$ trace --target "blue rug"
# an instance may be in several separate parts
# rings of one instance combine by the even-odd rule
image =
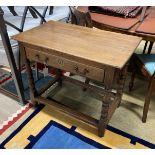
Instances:
[[[105,146],[102,144],[98,142],[93,140],[93,138],[89,138],[82,134],[77,132],[77,130],[75,130],[79,127],[72,126],[71,128],[68,128],[64,126],[49,118],[49,122],[34,136],[31,131],[37,130],[38,132],[37,126],[34,127],[32,122],[37,120],[32,118],[34,118],[34,117],[39,119],[38,121],[40,122],[41,117],[36,117],[47,107],[44,105],[40,104],[36,109],[19,127],[10,135],[0,144],[0,149],[11,148],[8,146],[6,147],[7,144],[11,142],[11,146],[16,146],[12,148],[14,148],[19,145],[21,148],[30,149],[108,149],[112,147],[110,146]],[[147,147],[148,148],[155,148],[155,145],[144,140],[134,136],[115,128],[111,126],[107,126],[107,129],[117,135],[117,138],[121,137],[128,138],[129,140],[129,144],[127,145],[131,146],[131,145],[136,147],[137,144],[141,144]],[[27,131],[29,136],[24,137],[25,134],[19,138],[19,134],[25,131],[24,128],[30,125],[30,129],[28,130]],[[25,141],[23,144],[22,141],[26,139],[25,138],[29,140],[30,142],[29,144],[25,145]],[[17,139],[15,138],[19,139],[14,141],[13,139]],[[112,140],[112,137],[108,137]],[[39,122],[38,125],[39,127]],[[117,142],[116,145],[117,147]]]
[[[30,140],[30,143],[27,147],[26,145],[26,149],[65,149],[107,149],[108,147],[102,145],[76,132],[75,131],[76,127],[73,126],[71,129],[69,129],[54,121],[50,121],[46,126],[36,137],[32,136],[32,135],[28,137],[28,140]]]

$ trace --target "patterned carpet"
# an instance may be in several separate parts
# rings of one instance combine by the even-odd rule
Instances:
[[[0,95],[0,108],[1,106],[0,115],[0,135],[6,130],[15,122],[26,112],[28,111],[31,106],[28,104],[24,106],[22,106],[18,104],[14,101],[8,97],[1,94]],[[0,91],[1,89],[2,84],[9,80],[10,79],[11,79],[10,73],[5,70],[4,70],[0,68]],[[9,102],[6,102],[7,101]]]
[[[0,99],[1,97],[0,104],[1,109],[0,112],[0,135],[12,125],[29,110],[32,106],[30,103],[25,104],[27,105],[22,105],[20,104],[8,97],[3,95],[0,92]],[[17,97],[17,93],[14,82],[10,75],[7,71],[1,69],[0,84],[0,89],[2,93],[5,89],[5,91],[14,96]],[[28,84],[27,75],[25,72],[25,70],[23,70],[22,73],[22,79],[24,82],[25,97],[28,101],[30,99],[29,94]],[[47,82],[52,78],[49,76],[45,77],[47,78],[41,79],[43,78],[43,74],[41,73],[39,74],[40,80],[39,82],[36,82],[36,86],[37,89],[42,88],[42,85],[43,87],[45,81]],[[33,73],[35,80],[36,81],[35,74],[34,70]],[[4,102],[7,101],[8,101],[8,103]]]
[[[13,80],[12,79],[11,77],[10,79],[9,79],[3,83],[1,85],[1,89],[3,89],[8,92],[14,95],[15,96],[17,96],[17,93],[15,85]],[[35,71],[33,71],[33,77],[36,83],[36,87],[37,91],[39,88],[40,90],[46,81],[46,83],[51,80],[51,76],[46,76],[46,78],[43,78],[43,75],[40,71],[39,75],[39,79],[41,80],[37,81],[35,74]],[[29,100],[30,98],[28,86],[28,78],[26,72],[25,74],[25,70],[23,70],[22,73],[22,79],[24,88],[25,96],[26,100]]]
[[[105,136],[101,138],[97,136],[97,129],[94,127],[80,121],[67,115],[60,112],[56,111],[49,106],[40,105],[15,131],[0,144],[0,148],[4,148],[8,149],[12,148],[43,149],[95,149],[100,148],[98,149],[115,148],[137,148],[135,149],[155,148],[155,145],[136,137],[122,131],[110,126],[107,128]]]
[[[2,70],[0,66],[0,84],[1,84],[10,78],[10,73],[6,71],[3,69]]]

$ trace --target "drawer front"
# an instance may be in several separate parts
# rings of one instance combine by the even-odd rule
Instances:
[[[24,48],[26,49],[26,54],[28,59],[31,60],[46,64],[53,67],[65,70],[66,71],[86,77],[102,82],[103,82],[104,76],[104,70],[102,69],[90,66],[74,61],[57,56],[48,54],[48,53],[43,52],[28,48]]]

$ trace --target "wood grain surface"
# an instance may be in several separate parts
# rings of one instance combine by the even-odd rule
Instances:
[[[142,38],[138,37],[122,34],[102,30],[87,28],[85,27],[62,23],[53,21],[49,21],[49,22],[37,27],[19,34],[12,38],[20,42],[38,47],[42,49],[47,49],[46,52],[65,57],[68,56],[78,59],[80,59],[76,61],[85,60],[98,64],[105,66],[106,65],[114,67],[121,69],[126,63],[133,53],[136,48],[139,44]]]

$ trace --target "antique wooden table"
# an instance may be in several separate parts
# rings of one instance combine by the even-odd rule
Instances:
[[[24,55],[26,63],[26,66],[29,77],[29,83],[31,100],[33,104],[40,103],[49,104],[58,110],[62,111],[71,115],[85,122],[98,127],[98,135],[103,137],[105,130],[106,126],[115,110],[121,101],[122,93],[125,80],[126,70],[126,65],[131,56],[136,48],[140,44],[141,38],[133,36],[100,30],[93,29],[69,24],[66,24],[58,22],[51,21],[40,26],[19,34],[13,37],[13,38],[19,42],[20,49]],[[41,94],[49,88],[52,84],[58,83],[61,87],[63,80],[68,80],[75,84],[79,84],[80,86],[84,86],[85,88],[94,90],[102,99],[102,104],[101,115],[99,120],[97,120],[81,113],[77,112],[70,108],[41,96]],[[52,66],[57,68],[57,73],[53,80],[50,81],[41,91],[37,92],[35,88],[34,81],[32,74],[30,66],[30,62],[32,60],[47,64],[48,66]],[[65,70],[70,72],[74,74],[80,75],[90,79],[95,80],[104,84],[103,88],[98,87],[85,83],[79,81],[72,78],[61,75],[61,70]]]
[[[155,42],[155,34],[151,34],[145,33],[136,32],[136,29],[140,26],[141,22],[140,21],[138,22],[130,28],[126,30],[127,29],[123,29],[119,28],[106,25],[105,25],[103,16],[102,14],[92,13],[90,12],[93,23],[93,26],[103,30],[106,30],[114,32],[122,33],[131,35],[136,36],[142,37],[144,41],[145,40],[148,41]],[[150,18],[154,17],[155,11],[155,7],[151,7],[148,9],[148,13],[150,13]],[[89,11],[88,8],[88,6],[79,6],[78,9],[80,11],[86,12]],[[145,17],[144,20],[146,19]]]

